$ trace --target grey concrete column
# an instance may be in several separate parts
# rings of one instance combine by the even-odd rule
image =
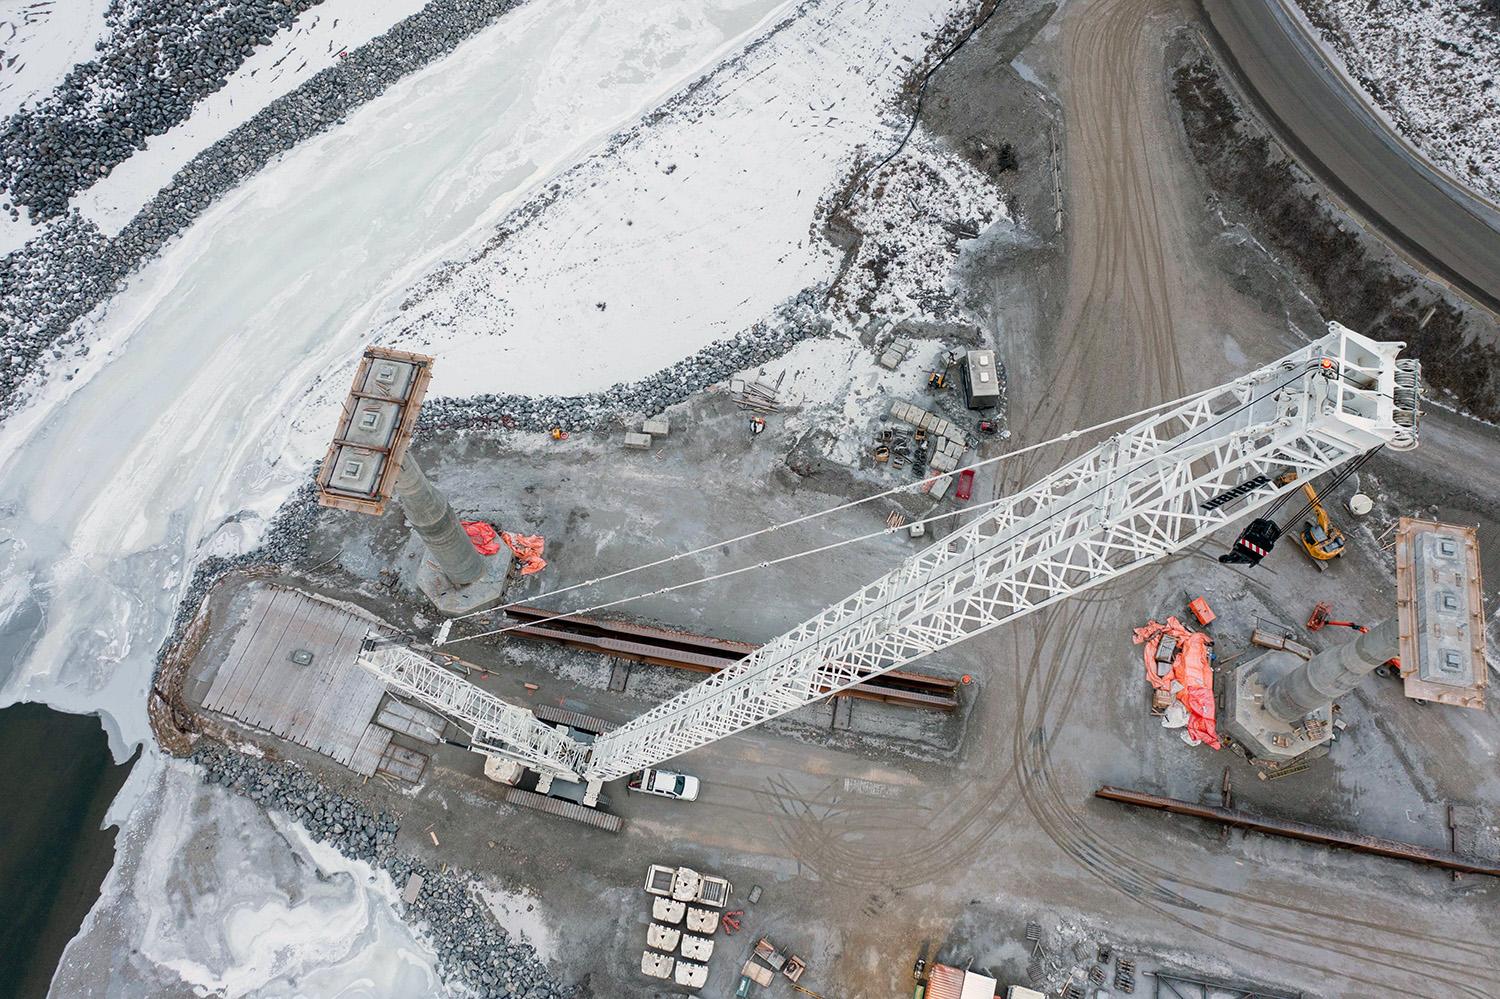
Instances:
[[[1399,654],[1398,623],[1392,619],[1345,643],[1325,650],[1274,682],[1265,693],[1264,709],[1282,722],[1292,723],[1349,692],[1371,671]]]
[[[458,518],[444,495],[431,483],[413,456],[408,453],[395,483],[395,493],[405,515],[451,582],[458,587],[475,582],[485,573],[484,561],[462,528]]]

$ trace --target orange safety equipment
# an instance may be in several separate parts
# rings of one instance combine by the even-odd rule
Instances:
[[[497,554],[500,548],[497,532],[491,524],[483,522],[462,521],[461,525],[476,549],[481,555],[490,556]]]
[[[1164,624],[1153,620],[1133,632],[1133,643],[1145,645],[1144,653],[1145,671],[1149,683],[1157,689],[1170,690],[1174,680],[1182,686],[1175,697],[1187,710],[1189,718],[1187,729],[1190,736],[1216,750],[1222,746],[1216,733],[1212,670],[1209,661],[1208,646],[1212,642],[1207,634],[1190,631],[1174,615]],[[1177,639],[1177,648],[1172,661],[1172,670],[1164,676],[1158,676],[1155,667],[1157,649],[1165,635]]]
[[[1189,608],[1200,625],[1206,626],[1216,619],[1216,615],[1204,597],[1200,596],[1189,602]]]
[[[517,535],[501,531],[498,537],[510,548],[520,566],[520,575],[530,575],[543,569],[548,564],[542,557],[545,542],[543,536],[525,535]]]

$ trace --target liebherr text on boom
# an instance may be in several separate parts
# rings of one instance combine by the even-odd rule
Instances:
[[[476,749],[573,780],[608,781],[658,763],[828,696],[1183,549],[1299,485],[1276,485],[1283,472],[1296,469],[1298,484],[1382,445],[1402,450],[1416,445],[1419,365],[1396,357],[1404,344],[1377,342],[1333,323],[1327,335],[1303,349],[1230,383],[1170,404],[1022,491],[1004,498],[958,531],[905,560],[898,568],[758,649],[748,657],[597,739],[590,747],[566,738],[530,713],[466,683],[410,649],[392,646],[365,651],[361,663],[396,687],[473,728]]]

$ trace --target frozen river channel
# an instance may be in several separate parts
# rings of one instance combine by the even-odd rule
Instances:
[[[167,631],[193,559],[207,549],[227,554],[252,544],[266,518],[306,473],[328,429],[327,390],[342,390],[352,358],[378,315],[390,310],[413,279],[483,235],[517,200],[600,145],[608,134],[711,65],[781,5],[777,0],[723,0],[689,7],[666,0],[627,4],[534,0],[435,64],[401,81],[335,129],[300,146],[224,199],[138,276],[91,324],[91,354],[72,381],[57,381],[0,431],[0,612],[0,675],[5,701],[42,700],[68,711],[105,713],[116,754],[147,736],[144,703],[155,651]]]
[[[415,279],[479,241],[521,198],[601,146],[608,136],[736,48],[785,3],[780,0],[719,0],[686,6],[670,0],[614,4],[569,0],[532,0],[434,65],[407,77],[327,134],[304,143],[221,200],[87,323],[89,356],[63,370],[0,430],[0,703],[40,700],[66,711],[101,714],[116,758],[149,737],[145,707],[153,663],[198,557],[246,551],[318,455],[357,349]],[[303,842],[296,851],[353,887],[330,889],[302,864],[280,860],[287,833],[257,835],[224,793],[198,788],[191,770],[147,754],[111,814],[126,830],[103,896],[63,964],[84,978],[54,988],[113,983],[113,994],[152,994],[150,981],[130,986],[102,969],[120,961],[145,962],[212,992],[279,994],[275,982],[301,980],[306,994],[432,994],[421,951],[387,907],[369,905],[376,891]],[[239,830],[191,873],[160,847],[168,825]],[[272,939],[266,927],[288,924],[287,898],[316,902],[302,914],[340,939]],[[172,901],[168,884],[201,880],[204,897]],[[221,891],[202,872],[228,872]],[[263,885],[245,872],[281,871]],[[368,985],[347,993],[332,980]]]

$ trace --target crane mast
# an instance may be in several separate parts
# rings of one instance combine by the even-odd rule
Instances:
[[[829,696],[1182,550],[1300,484],[1277,485],[1281,473],[1294,468],[1303,482],[1379,446],[1415,447],[1419,364],[1396,358],[1403,344],[1377,342],[1331,322],[1326,337],[1231,383],[1173,402],[1019,492],[1003,497],[959,530],[907,559],[900,566],[707,679],[586,745],[566,738],[530,714],[458,679],[410,649],[391,647],[367,651],[361,662],[394,685],[475,728],[475,747],[572,780],[608,781],[661,762]]]

